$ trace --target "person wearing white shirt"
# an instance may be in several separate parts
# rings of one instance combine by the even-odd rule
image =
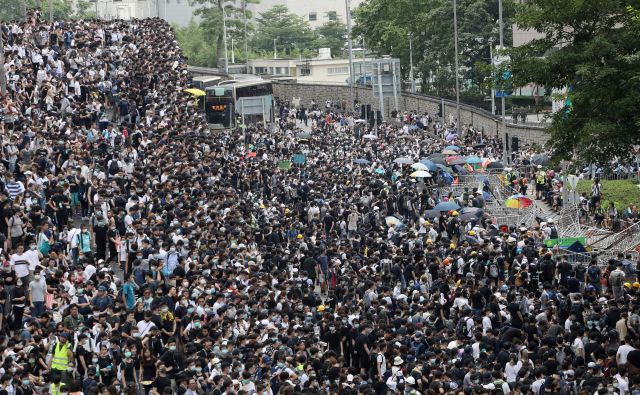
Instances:
[[[628,378],[624,377],[618,373],[614,376],[615,381],[614,384],[614,388],[616,382],[617,382],[617,387],[619,391],[620,395],[625,395],[630,392],[629,391],[629,383]]]
[[[522,367],[522,361],[516,361],[515,355],[512,355],[509,362],[505,363],[505,374],[507,382],[511,385],[515,383],[517,379],[518,373]]]
[[[487,331],[488,330],[492,329],[492,323],[490,318],[491,312],[488,308],[485,312],[485,315],[482,320],[482,331],[483,335],[486,335]]]
[[[627,361],[627,357],[630,352],[636,350],[635,348],[631,346],[626,344],[623,344],[619,346],[619,347],[616,354],[616,361],[618,366],[622,365],[626,365]]]
[[[151,312],[145,312],[144,317],[145,318],[137,323],[137,327],[139,331],[139,337],[142,338],[148,335],[151,329],[151,328],[156,327],[155,323],[151,320],[152,315]]]
[[[23,282],[28,282],[27,279],[29,275],[29,255],[24,252],[24,245],[19,243],[16,249],[16,253],[11,255],[10,261],[10,265],[15,271],[18,278],[23,280]]]

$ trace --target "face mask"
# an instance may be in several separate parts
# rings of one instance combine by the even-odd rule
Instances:
[[[195,324],[194,322],[194,327],[197,329],[201,328],[201,324],[200,322],[196,322]]]
[[[30,250],[32,250],[32,251],[36,249],[36,245],[30,245]]]
[[[100,360],[97,358],[92,358],[92,361],[94,364],[98,362]]]
[[[22,384],[24,385],[28,385],[30,384],[30,380],[28,379],[24,379],[23,381],[22,379]]]
[[[36,281],[40,281],[41,277],[39,275],[35,275],[37,276],[34,276],[34,280]]]
[[[175,351],[176,350],[176,346],[170,346],[169,349],[171,351]]]
[[[20,287],[24,284],[20,281],[18,281],[17,283],[16,281],[16,286]]]
[[[31,364],[35,363],[35,359],[32,359],[32,358],[28,360],[30,364],[31,362]]]
[[[188,308],[187,310],[188,314],[189,314],[193,313],[194,309],[192,308]]]
[[[189,284],[188,282],[184,282],[183,281],[182,286],[186,288],[187,286],[188,288]]]
[[[132,353],[130,352],[125,352],[125,354],[124,354],[126,358],[130,358],[132,355]]]
[[[202,368],[200,367],[196,367],[196,372],[201,372],[202,370]]]
[[[160,310],[164,313],[167,313],[168,311],[168,307],[164,307]]]
[[[196,369],[195,365],[194,367],[193,365],[190,369],[190,370],[195,371]]]
[[[67,371],[69,372],[73,372],[75,368],[73,367],[67,367]]]

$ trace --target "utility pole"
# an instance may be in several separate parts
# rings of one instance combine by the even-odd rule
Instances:
[[[49,12],[49,18],[50,22],[53,22],[53,1],[51,0],[49,0],[48,4]]]
[[[505,92],[503,89],[501,100],[501,112],[503,132],[503,155],[506,159],[504,165],[508,164],[510,161],[510,156],[507,150],[506,126],[505,115],[506,110],[505,99]],[[498,0],[499,18],[499,31],[500,49],[504,51],[503,19],[502,0]]]
[[[491,67],[491,75],[493,81],[494,73],[493,68],[494,64],[493,57],[493,45],[494,39],[490,37],[489,42],[490,55]],[[495,115],[495,88],[493,85],[494,80],[493,82],[492,80],[491,98],[491,102],[492,114]]]
[[[410,73],[411,89],[411,93],[415,93],[415,83],[413,65],[413,60],[412,41],[412,37],[413,33],[411,32],[410,31],[408,35],[409,39],[410,59]]]
[[[460,102],[459,95],[459,73],[458,50],[458,41],[457,18],[457,0],[453,0],[454,14],[454,39],[455,61],[456,99],[457,121],[457,130],[459,134],[461,131]]]
[[[353,108],[354,104],[354,68],[353,63],[352,40],[351,11],[350,4],[350,0],[345,0],[346,4],[346,15],[347,23],[348,43],[349,59],[350,81],[349,85],[350,87],[350,101],[349,108]]]
[[[224,58],[225,73],[229,73],[228,64],[228,58],[227,37],[226,16],[226,14],[224,8],[222,9],[223,15],[223,32],[224,38],[223,36],[224,46]]]
[[[277,59],[277,45],[276,47],[277,38],[275,38],[273,39],[274,45],[274,59]]]
[[[6,73],[4,66],[5,62],[4,57],[4,43],[3,41],[1,25],[0,26],[0,92],[3,97],[7,94]]]
[[[246,73],[249,74],[249,55],[248,48],[247,29],[246,0],[243,0],[243,12],[244,34],[244,46],[246,69]]]
[[[235,52],[234,39],[232,36],[231,41],[231,64],[235,64]]]

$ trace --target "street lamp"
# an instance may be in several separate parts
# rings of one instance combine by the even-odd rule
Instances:
[[[350,90],[350,106],[354,106],[354,68],[353,64],[352,41],[351,11],[350,4],[350,0],[345,0],[346,6],[347,31],[348,37],[349,64],[350,74],[350,84],[349,82]]]
[[[491,102],[492,114],[495,115],[495,88],[493,82],[494,74],[493,65],[494,67],[493,54],[493,47],[494,39],[493,37],[489,39],[490,58],[491,66],[492,89],[491,87]]]
[[[244,43],[245,61],[246,73],[249,74],[249,57],[248,48],[247,33],[247,29],[246,0],[243,0],[243,11],[244,33]]]
[[[276,47],[277,38],[275,38],[273,39],[274,47],[274,59],[277,59],[277,45]]]
[[[456,91],[456,99],[457,121],[457,128],[458,134],[461,130],[460,103],[459,94],[459,73],[458,50],[458,40],[457,17],[457,0],[453,0],[454,30],[454,40],[455,62],[455,69]]]
[[[234,43],[234,39],[232,36],[231,41],[231,64],[235,64],[235,50]]]
[[[501,112],[503,132],[503,156],[505,156],[506,154],[505,165],[509,163],[509,156],[507,150],[506,126],[505,115],[505,107],[506,109],[505,100],[505,93],[503,90],[501,98]],[[499,20],[499,36],[500,46],[501,50],[504,50],[504,44],[503,23],[502,0],[498,0]]]
[[[224,58],[225,73],[229,73],[228,64],[228,58],[227,37],[226,16],[226,14],[224,8],[222,9],[223,15],[223,31],[224,39],[223,37],[224,45],[224,54],[225,60]]]
[[[413,60],[412,41],[412,37],[413,33],[409,31],[408,36],[409,40],[410,58],[410,73],[411,89],[411,93],[415,93],[415,83],[413,65]]]

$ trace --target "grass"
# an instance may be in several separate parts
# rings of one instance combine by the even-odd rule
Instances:
[[[630,180],[603,180],[601,183],[602,189],[601,187],[602,200],[604,207],[608,207],[610,201],[613,201],[616,207],[620,211],[626,209],[630,203],[640,205],[640,189],[634,181]],[[588,180],[580,180],[578,183],[577,188],[579,195],[586,191],[587,197],[591,197],[591,191],[592,181]]]

